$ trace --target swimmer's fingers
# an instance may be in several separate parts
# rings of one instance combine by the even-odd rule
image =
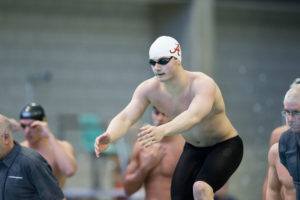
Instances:
[[[138,142],[140,142],[140,143],[143,147],[147,147],[151,145],[155,142],[155,138],[150,129],[147,129],[143,131],[138,134]]]
[[[99,157],[100,153],[104,151],[108,146],[108,145],[110,142],[110,138],[108,134],[103,134],[99,136],[95,139],[94,148],[96,156]]]
[[[141,141],[140,142],[141,145],[146,148],[150,146],[155,143],[154,137],[150,137]]]
[[[140,130],[142,131],[138,134],[138,140],[144,137],[147,137],[147,134],[149,138],[150,137],[149,133],[150,135],[153,129],[153,126],[149,125],[145,125],[147,126],[143,126]]]
[[[152,126],[148,124],[145,125],[140,128],[140,131],[142,131],[150,128]]]

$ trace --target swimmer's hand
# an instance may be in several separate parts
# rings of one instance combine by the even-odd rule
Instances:
[[[107,149],[108,146],[110,142],[110,135],[109,137],[108,133],[105,133],[99,136],[95,139],[95,145],[94,143],[95,153],[98,158],[102,152]]]
[[[160,126],[156,126],[146,125],[140,128],[140,132],[138,135],[138,142],[140,142],[143,147],[148,147],[153,144],[158,142],[161,141],[164,136]]]
[[[48,137],[53,136],[52,132],[50,130],[47,122],[45,121],[40,121],[36,120],[34,121],[30,124],[30,128],[34,130],[35,130],[36,133],[40,133],[41,136],[45,138],[50,138]]]

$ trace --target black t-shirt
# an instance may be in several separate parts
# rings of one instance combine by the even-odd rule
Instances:
[[[286,167],[293,179],[293,180],[296,190],[297,199],[300,199],[300,133],[295,133],[290,130],[292,129],[289,129],[281,135],[279,142],[279,155],[281,163]]]
[[[11,152],[2,160],[0,160],[0,184],[1,200],[15,200],[19,199],[26,200],[60,200],[64,198],[63,193],[59,186],[57,179],[53,176],[51,167],[43,157],[38,153],[32,149],[20,146],[16,141],[15,144]]]

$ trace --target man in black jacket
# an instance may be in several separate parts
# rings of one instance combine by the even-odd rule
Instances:
[[[1,114],[0,116],[0,190],[1,200],[10,200],[14,199],[31,200],[60,200],[64,198],[64,196],[55,177],[53,176],[51,168],[45,159],[35,151],[31,149],[20,146],[17,142],[14,141],[12,134],[12,129],[9,120]]]

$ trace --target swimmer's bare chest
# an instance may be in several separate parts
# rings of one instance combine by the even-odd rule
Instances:
[[[149,98],[151,104],[156,107],[159,111],[172,118],[176,117],[178,115],[188,109],[188,108],[192,101],[194,97],[194,96],[191,91],[190,92],[187,88],[185,92],[184,90],[181,94],[173,94],[173,95],[168,92],[160,90],[158,91],[153,92]]]
[[[154,176],[162,176],[171,178],[176,166],[177,162],[182,151],[183,145],[184,143],[181,137],[179,136],[172,136],[177,138],[172,139],[172,141],[166,141],[160,142],[160,144],[165,154],[158,165],[153,169],[152,168],[151,175]]]
[[[193,98],[189,95],[184,95],[176,97],[177,98],[173,97],[171,98],[166,95],[162,94],[159,94],[160,98],[155,99],[155,97],[151,102],[151,104],[156,107],[156,108],[167,116],[171,119],[173,119],[177,116],[183,112],[187,110]],[[194,137],[192,138],[198,137],[202,137],[198,135],[200,134],[192,134],[196,132],[194,131],[187,131],[187,133],[183,135],[187,140],[190,137]],[[202,122],[198,123],[192,130],[197,130],[201,129],[202,125],[201,126]]]
[[[195,146],[210,146],[229,138],[236,134],[234,129],[224,113],[218,114],[215,113],[215,108],[213,107],[211,112],[192,128],[185,132],[181,133],[185,140],[189,143]],[[192,101],[193,97],[191,94],[186,94],[175,97],[170,97],[162,92],[158,98],[151,99],[151,104],[166,115],[172,119],[188,109]]]

